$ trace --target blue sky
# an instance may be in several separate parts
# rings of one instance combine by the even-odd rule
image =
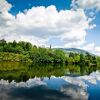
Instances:
[[[12,41],[14,40],[19,41],[21,40],[28,41],[34,44],[39,46],[44,45],[47,47],[51,44],[54,47],[77,48],[83,49],[96,54],[100,54],[100,39],[99,41],[100,33],[100,1],[98,0],[94,0],[87,1],[89,0],[84,0],[84,2],[81,0],[1,0],[0,6],[1,11],[0,18],[1,23],[0,24],[0,39],[4,38],[8,41]],[[2,29],[5,28],[5,30]],[[96,27],[91,27],[94,26]]]
[[[23,10],[32,8],[33,6],[37,7],[38,6],[43,6],[47,7],[51,5],[55,5],[57,9],[57,10],[61,10],[70,9],[71,0],[9,0],[7,1],[13,5],[13,6],[11,10],[9,11],[13,14],[16,15],[16,13],[20,12],[18,11],[23,11]]]
[[[100,45],[100,12],[98,13],[96,13],[96,19],[92,22],[96,24],[96,27],[93,29],[88,31],[89,33],[89,35],[87,37],[87,41],[89,42],[96,41],[94,42],[98,45]]]

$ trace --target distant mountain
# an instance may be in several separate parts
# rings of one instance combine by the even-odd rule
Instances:
[[[87,51],[75,48],[59,48],[62,50],[68,52],[78,53],[81,54],[81,53],[86,54],[87,52]]]
[[[57,49],[62,50],[66,53],[71,53],[69,52],[75,53],[82,54],[86,55],[84,54],[88,53],[92,55],[95,55],[91,53],[90,53],[87,51],[81,49],[73,48],[54,48]]]

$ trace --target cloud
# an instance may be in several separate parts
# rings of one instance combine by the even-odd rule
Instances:
[[[73,0],[72,5],[74,8],[78,8],[76,7],[80,8],[85,9],[91,9],[89,10],[93,9],[100,10],[100,0]]]
[[[98,46],[99,47],[95,47],[95,51],[98,52],[100,52],[100,47]]]
[[[0,34],[0,39],[4,39],[8,42],[12,42],[14,40],[18,41],[16,42],[21,41],[28,41],[32,43],[33,45],[42,46],[44,43],[46,45],[47,44],[47,40],[45,39],[43,39],[29,35],[24,35],[24,34],[22,35],[18,34],[20,35],[16,34],[9,33],[11,34],[8,33],[6,34]]]
[[[83,9],[85,13],[85,14],[88,18],[88,21],[90,21],[90,24],[92,23],[92,25],[91,25],[90,26],[90,30],[97,26],[96,24],[93,24],[94,22],[93,22],[96,18],[97,11],[98,12],[100,12],[100,0],[72,0],[72,5],[71,3],[72,9],[76,10],[79,9]],[[86,50],[97,55],[100,55],[100,53],[99,46],[98,46],[94,43],[87,43],[87,42],[86,40],[83,44],[83,46],[82,44],[79,48]]]
[[[84,43],[85,44],[80,47],[79,48],[90,52],[97,55],[100,55],[100,46],[98,46],[94,43],[86,43],[88,42]]]
[[[91,52],[92,51],[94,50],[95,46],[95,44],[93,43],[87,43],[89,44],[85,44],[82,48],[83,49]]]
[[[95,53],[96,54],[100,56],[100,46],[96,46],[94,49]]]
[[[77,46],[74,44],[78,44],[78,46],[82,45],[85,41],[85,38],[87,34],[86,31],[88,28],[89,30],[91,26],[90,24],[91,22],[85,14],[84,10],[80,9],[75,10],[77,11],[70,9],[72,10],[62,10],[58,12],[55,6],[51,6],[45,7],[42,6],[38,7],[34,7],[25,11],[24,13],[20,12],[15,16],[14,16],[7,11],[12,7],[10,4],[3,0],[7,4],[5,5],[10,5],[10,6],[7,6],[7,7],[6,11],[3,11],[0,15],[0,39],[4,38],[9,41],[15,40],[19,41],[19,40],[23,39],[27,41],[27,40],[34,44],[39,45],[39,44],[48,45],[50,40],[50,39],[55,38],[59,38],[59,42],[61,42],[64,44],[61,46],[70,46],[68,47],[75,46],[73,47]]]
[[[77,29],[77,28],[81,30],[79,31],[84,31],[84,30],[89,28],[89,24],[87,20],[87,18],[82,10],[72,11],[71,10],[61,11],[59,12],[57,11],[55,6],[50,6],[46,8],[44,7],[34,7],[26,12],[25,14],[23,13],[19,13],[16,17],[15,22],[16,20],[15,24],[16,30],[14,30],[18,33],[19,33],[26,35],[28,34],[29,35],[33,35],[37,37],[46,38],[44,39],[55,36],[57,37],[61,37],[63,40],[63,35],[65,38],[65,34],[67,39],[71,40],[76,37],[78,38],[76,39],[79,39],[85,36],[85,34],[83,33],[76,33],[73,31]],[[76,24],[77,22],[77,26]],[[37,13],[38,12],[40,13]],[[19,32],[18,31],[19,29]],[[78,35],[79,34],[81,35]]]
[[[11,3],[10,5],[6,0],[0,0],[0,10],[1,14],[3,12],[9,11],[12,6],[11,7]]]

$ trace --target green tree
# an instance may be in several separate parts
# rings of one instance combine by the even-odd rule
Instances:
[[[16,47],[17,46],[17,42],[14,40],[12,44],[13,47]]]
[[[4,46],[6,43],[7,42],[3,39],[1,40],[0,41],[0,46]]]
[[[62,50],[57,50],[59,49],[55,50],[54,51],[54,62],[57,63],[65,62],[66,59],[65,54]]]
[[[21,41],[17,44],[22,47],[25,52],[26,50],[26,42],[22,41]]]
[[[27,51],[31,51],[32,49],[32,44],[28,42],[26,44],[26,49]]]
[[[80,64],[85,64],[85,56],[82,54],[80,54]]]

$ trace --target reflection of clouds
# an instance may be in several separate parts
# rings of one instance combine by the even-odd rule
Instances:
[[[97,70],[96,72],[92,72],[88,77],[88,75],[79,77],[77,78],[80,79],[83,81],[90,82],[88,83],[95,84],[96,85],[98,80],[99,82],[100,80],[100,74]]]
[[[84,81],[83,81],[77,77],[71,77],[67,76],[69,77],[66,76],[61,77],[67,82],[68,82],[75,85],[81,86],[85,88],[87,86]]]
[[[100,72],[98,71],[91,73],[90,75],[94,77],[99,81],[100,79]]]
[[[8,80],[7,81],[2,79],[1,78],[0,85],[7,85],[15,87],[33,87],[39,85],[45,85],[47,84],[40,79],[42,78],[33,78],[35,79],[30,79],[26,82],[21,82],[17,83],[13,80],[10,84]]]
[[[34,94],[37,92],[38,93],[40,89],[41,91],[43,87],[44,91],[45,90],[46,84],[45,82],[41,81],[41,78],[33,78],[35,79],[30,79],[26,82],[21,82],[17,83],[14,81],[13,80],[10,84],[9,81],[3,80],[4,79],[0,80],[0,100],[33,100],[33,98],[36,98]],[[39,98],[41,97],[38,97],[38,94],[37,96],[37,98]],[[38,100],[40,99],[35,99]]]
[[[42,79],[39,78],[34,78],[36,79],[31,79],[26,82],[27,83],[23,82],[17,83],[13,81],[10,83],[8,81],[2,80],[0,82],[0,100],[64,100],[68,99],[66,100],[71,100],[71,98],[67,95],[60,91],[55,90],[47,88],[49,87],[45,85],[47,84],[40,80]]]
[[[49,89],[47,86],[39,85],[32,87],[11,87],[6,85],[2,85],[2,87],[0,84],[0,100],[81,100],[79,99],[84,100],[88,100],[85,98],[89,98],[88,97],[85,92],[81,91],[81,88],[77,87],[72,86],[74,85],[62,86],[60,90],[60,91]]]
[[[90,85],[87,83],[96,84],[100,79],[100,73],[98,72],[94,72],[92,73],[88,76],[89,75],[77,77],[64,76],[57,78],[53,76],[49,79],[50,78],[39,78],[29,79],[29,80],[25,82],[21,82],[17,83],[14,81],[13,80],[10,84],[9,81],[6,81],[2,79],[1,81],[0,79],[0,100],[88,100],[87,86]],[[56,82],[62,82],[62,83],[56,87],[60,89],[54,89],[54,88],[52,89],[49,85],[54,85],[54,86],[58,84],[60,84]],[[54,80],[56,81],[51,81]],[[65,81],[63,82],[61,81]],[[49,81],[49,84],[48,83]]]
[[[88,82],[92,84],[95,84],[96,85],[98,80],[99,82],[100,80],[100,74],[97,70],[96,72],[94,72],[89,75],[81,76],[77,77],[63,76],[62,79],[69,83],[80,86],[84,87],[84,88],[88,86],[89,85],[85,83]]]
[[[68,85],[64,85],[61,87],[61,91],[65,93],[63,94],[69,95],[72,99],[73,100],[88,100],[88,95],[86,89],[85,89],[82,87],[77,86],[77,85],[70,84]]]
[[[84,76],[77,78],[80,79],[83,81],[89,82],[89,83],[93,84],[97,84],[97,81],[95,77],[93,76]]]
[[[33,78],[35,79],[29,79],[27,82],[23,82],[17,83],[14,81],[13,80],[10,84],[8,81],[2,80],[0,82],[0,100],[73,100],[77,99],[75,100],[80,100],[81,96],[84,100],[86,100],[87,100],[88,96],[86,93],[85,89],[82,88],[84,87],[80,87],[76,85],[72,84],[67,84],[67,81],[65,86],[63,83],[61,87],[60,85],[60,90],[50,89],[50,88],[45,81],[40,78]],[[60,78],[52,77],[51,78],[51,82],[52,80],[52,79],[56,79],[56,80]],[[61,79],[63,80],[62,77]],[[57,83],[52,83],[55,84]],[[81,99],[82,100],[83,100],[83,99]]]

